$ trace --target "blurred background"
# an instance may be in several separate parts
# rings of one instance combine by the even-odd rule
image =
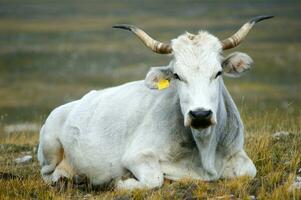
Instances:
[[[228,87],[244,118],[252,116],[259,116],[271,111],[278,112],[280,116],[292,117],[298,124],[301,120],[301,36],[301,1],[252,1],[237,0],[215,1],[176,0],[162,1],[157,0],[105,1],[49,0],[0,0],[0,136],[16,132],[36,132],[51,110],[60,105],[79,98],[92,89],[100,89],[121,84],[130,81],[144,79],[149,67],[168,64],[170,57],[153,53],[147,49],[129,32],[110,28],[115,24],[122,23],[133,24],[142,28],[152,36],[162,41],[168,41],[187,31],[195,34],[199,30],[206,30],[222,39],[231,35],[244,23],[256,15],[270,14],[275,15],[273,19],[265,21],[256,25],[242,44],[233,50],[248,53],[255,61],[253,68],[249,73],[238,79],[224,78]],[[233,51],[224,52],[225,56]]]

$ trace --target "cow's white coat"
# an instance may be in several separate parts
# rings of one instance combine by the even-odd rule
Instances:
[[[217,72],[221,70],[225,72],[236,76],[249,69],[252,59],[244,53],[235,53],[223,59],[221,55],[221,45],[218,39],[206,32],[201,32],[197,35],[185,34],[172,41],[173,58],[168,66],[152,68],[144,81],[136,81],[119,86],[98,91],[91,91],[79,100],[61,106],[52,111],[41,130],[38,157],[42,168],[41,172],[45,181],[50,183],[58,180],[61,176],[71,177],[76,174],[82,174],[88,177],[93,184],[99,185],[114,181],[117,187],[129,189],[144,187],[152,188],[163,185],[163,178],[175,180],[185,177],[203,180],[215,180],[221,178],[231,178],[246,175],[253,177],[256,173],[256,168],[243,149],[243,125],[238,111],[223,82],[222,77],[215,77]],[[187,115],[188,111],[199,108],[212,109],[214,124],[208,128],[199,130],[189,127],[189,119]],[[171,81],[171,86],[164,90],[156,90],[156,82],[163,77]],[[182,81],[173,79],[173,73],[177,73],[181,77]]]

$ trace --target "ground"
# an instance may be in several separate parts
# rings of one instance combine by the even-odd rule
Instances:
[[[98,1],[38,0],[1,0],[0,6],[0,199],[61,199],[77,197],[81,198],[118,199],[179,199],[236,198],[247,199],[252,195],[259,199],[301,199],[300,189],[289,193],[288,189],[298,175],[301,164],[301,44],[300,36],[301,28],[301,5],[299,1],[258,0],[251,3],[245,0],[209,1],[192,1],[168,0],[163,3],[157,0],[151,1],[136,0],[128,1]],[[155,38],[163,41],[167,41],[187,31],[194,33],[201,29],[206,30],[222,39],[230,35],[241,25],[253,16],[271,13],[275,18],[257,24],[240,46],[232,50],[224,52],[226,55],[234,51],[241,51],[249,54],[254,60],[254,67],[248,74],[238,79],[223,78],[238,107],[245,125],[245,149],[257,167],[258,173],[254,180],[246,178],[231,180],[223,180],[208,183],[186,179],[178,182],[166,182],[162,188],[151,190],[137,190],[132,192],[118,191],[107,188],[101,191],[90,187],[78,188],[69,185],[66,189],[48,186],[42,182],[35,153],[38,140],[38,130],[51,110],[57,106],[79,98],[92,89],[100,89],[134,80],[143,79],[151,66],[165,65],[170,60],[168,56],[156,55],[147,49],[129,32],[110,28],[113,24],[127,23],[136,25],[143,28]],[[13,159],[30,153],[33,157],[33,162],[22,165],[15,164]],[[282,138],[272,138],[273,134],[280,131],[288,132],[290,134]]]

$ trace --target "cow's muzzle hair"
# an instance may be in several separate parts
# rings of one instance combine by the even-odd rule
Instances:
[[[167,43],[160,42],[156,40],[151,37],[141,29],[131,25],[123,24],[119,24],[121,25],[114,25],[113,28],[118,28],[128,30],[132,32],[150,49],[155,52],[159,54],[168,54],[172,53],[172,49],[171,44]],[[255,17],[246,23],[234,34],[230,37],[226,39],[221,42],[222,44],[223,50],[225,50],[233,48],[239,45],[245,38],[249,32],[256,23],[273,17],[272,15],[262,15],[264,16],[259,16]]]

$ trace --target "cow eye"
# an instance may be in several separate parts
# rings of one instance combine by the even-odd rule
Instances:
[[[174,75],[173,73],[174,79],[181,80],[181,79],[178,74],[174,73]]]
[[[215,77],[216,78],[221,75],[222,75],[222,71],[218,71]]]

